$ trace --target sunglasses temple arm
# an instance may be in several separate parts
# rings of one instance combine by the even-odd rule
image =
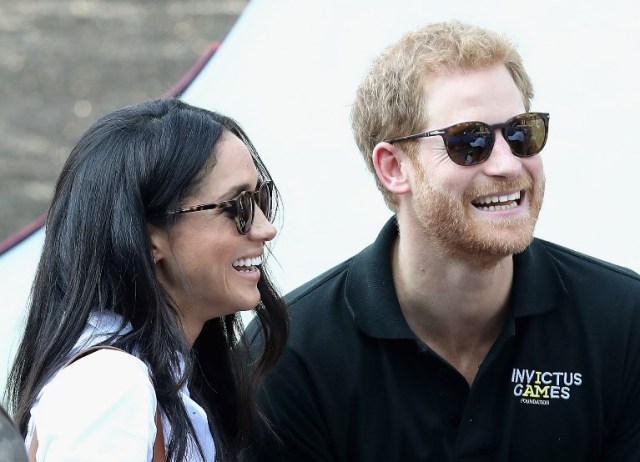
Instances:
[[[392,138],[385,141],[391,143],[416,139],[429,137],[436,136],[442,136],[446,134],[446,132],[442,130],[435,130],[413,134],[400,137]]]

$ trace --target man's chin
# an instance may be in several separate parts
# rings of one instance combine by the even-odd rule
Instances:
[[[516,229],[512,228],[504,229],[490,227],[489,229],[476,229],[472,232],[462,241],[454,242],[450,242],[448,247],[454,256],[473,264],[484,266],[492,266],[498,263],[507,257],[523,252],[530,245],[533,240],[533,225],[519,227]]]

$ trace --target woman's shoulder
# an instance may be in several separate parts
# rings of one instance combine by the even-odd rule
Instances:
[[[155,415],[157,403],[154,390],[147,367],[140,359],[123,351],[107,349],[99,349],[62,368],[42,390],[39,398],[31,410],[31,427],[36,429],[39,441],[39,454],[91,454],[97,451],[118,454],[112,460],[124,460],[122,454],[136,454],[127,460],[148,460],[155,434]],[[117,449],[111,445],[120,445],[122,449]]]
[[[45,387],[49,389],[42,392],[58,389],[65,390],[76,390],[80,389],[104,391],[106,395],[112,395],[118,392],[131,391],[138,389],[142,392],[146,391],[154,394],[148,368],[144,362],[135,356],[121,350],[104,348],[96,350],[74,361],[61,369]]]
[[[44,386],[36,404],[32,410],[32,414],[38,414],[38,410],[48,410],[46,414],[57,413],[79,413],[90,419],[89,414],[99,415],[119,413],[118,409],[123,409],[132,406],[144,413],[154,414],[156,405],[156,397],[147,366],[138,358],[123,351],[108,349],[100,349],[79,359],[63,368]]]

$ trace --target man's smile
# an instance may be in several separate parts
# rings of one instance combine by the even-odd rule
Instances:
[[[521,194],[524,195],[524,191],[517,191],[513,193],[497,195],[490,195],[478,198],[473,200],[472,203],[475,207],[482,211],[499,211],[506,210],[517,207],[520,203]]]

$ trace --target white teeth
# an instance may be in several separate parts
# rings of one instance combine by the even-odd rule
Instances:
[[[497,203],[501,203],[519,200],[520,198],[520,191],[510,194],[506,195],[494,196],[488,196],[480,198],[473,202],[477,205]],[[514,206],[510,204],[510,205],[505,207],[511,208]],[[500,211],[502,206],[498,206],[498,208]]]
[[[501,205],[493,206],[495,205],[479,207],[478,206],[479,210],[486,211],[499,211],[506,210],[517,207],[517,203],[514,201],[507,205]]]
[[[506,210],[517,207],[518,203],[516,201],[520,199],[520,191],[508,195],[492,196],[488,196],[480,198],[472,202],[481,210],[484,211],[499,211]],[[503,204],[501,205],[494,205],[496,204]]]
[[[243,267],[258,266],[262,264],[263,260],[262,256],[257,256],[259,257],[249,258],[241,258],[233,262],[232,265],[235,267]]]

